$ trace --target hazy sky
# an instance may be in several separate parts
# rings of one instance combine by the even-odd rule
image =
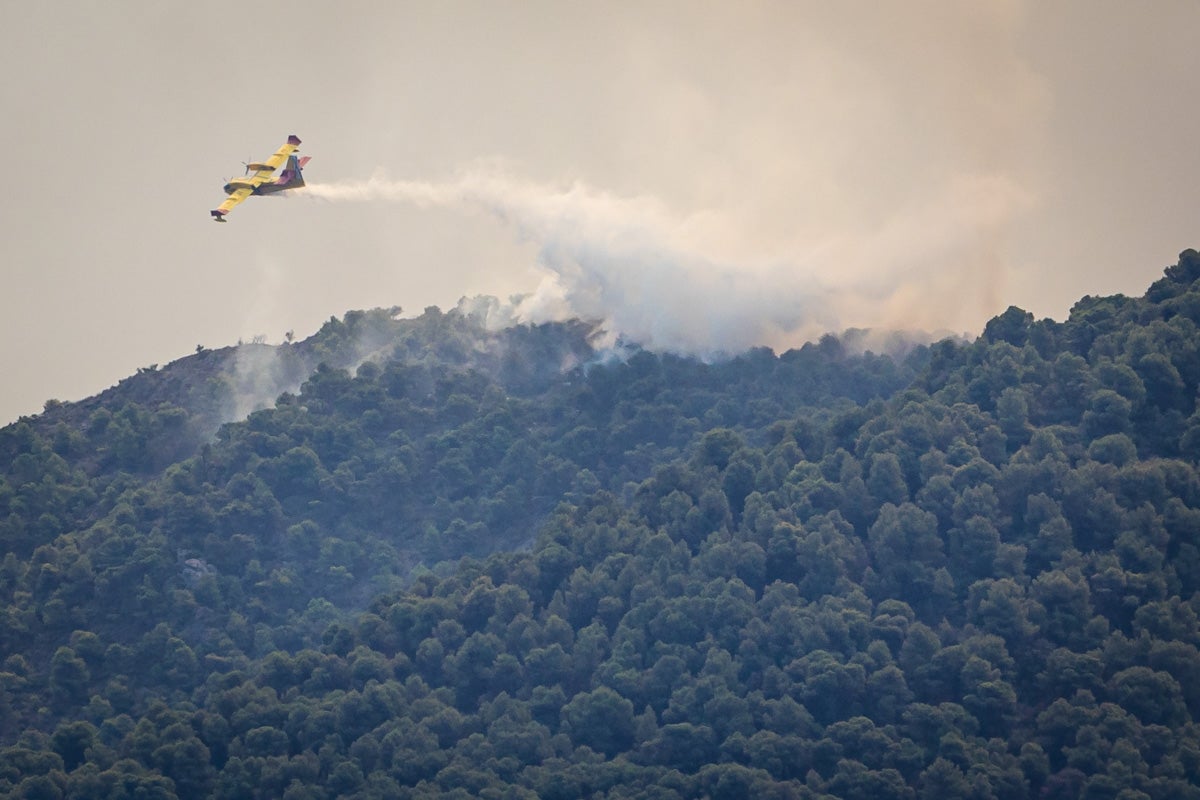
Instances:
[[[6,189],[0,196],[0,424],[40,410],[45,399],[79,400],[150,364],[261,335],[276,343],[291,329],[300,338],[349,309],[399,305],[412,312],[479,294],[518,298],[511,313],[529,321],[581,312],[656,347],[705,354],[762,342],[780,347],[850,325],[976,331],[1009,304],[1060,320],[1082,294],[1141,293],[1184,248],[1198,246],[1200,2],[1122,2],[669,2],[37,2],[0,1],[0,140]],[[265,158],[293,132],[303,139],[312,191],[304,198],[251,198],[217,226],[208,217],[243,161]]]

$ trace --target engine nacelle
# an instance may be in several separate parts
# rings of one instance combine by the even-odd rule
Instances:
[[[256,189],[259,184],[254,180],[250,178],[232,178],[224,187],[224,191],[228,194],[238,189],[247,188]]]

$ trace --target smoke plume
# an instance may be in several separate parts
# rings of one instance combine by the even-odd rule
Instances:
[[[516,298],[506,315],[519,322],[538,322],[576,317],[601,322],[610,336],[635,341],[651,349],[711,357],[757,345],[786,346],[847,327],[947,327],[946,307],[985,300],[995,289],[977,279],[996,265],[976,262],[993,248],[978,246],[1025,202],[1021,188],[998,176],[959,177],[931,200],[857,241],[828,238],[799,253],[754,253],[727,233],[735,222],[714,209],[680,215],[652,196],[618,196],[578,182],[555,186],[522,180],[495,166],[478,166],[442,182],[392,180],[378,174],[365,181],[308,185],[307,196],[326,201],[392,202],[488,213],[504,223],[519,239],[535,244],[543,279],[532,292]],[[921,259],[959,261],[962,275],[930,274],[922,268]],[[913,312],[925,304],[931,307],[927,315]]]
[[[1039,153],[1052,97],[1026,54],[1027,10],[1023,0],[993,0],[969,4],[921,1],[872,7],[870,14],[829,3],[753,4],[730,11],[719,5],[684,16],[660,10],[656,22],[687,34],[643,40],[618,15],[611,32],[621,47],[600,47],[589,60],[589,91],[536,100],[546,126],[525,136],[478,137],[462,144],[455,157],[498,143],[520,168],[484,162],[440,180],[393,180],[382,173],[360,182],[310,186],[309,195],[332,201],[385,201],[490,214],[535,248],[542,278],[513,308],[514,318],[531,321],[576,316],[602,321],[610,333],[659,349],[709,356],[761,344],[779,348],[849,328],[973,331],[1008,304],[1007,275],[1028,269],[1021,247],[1024,215],[1045,200],[1047,175]],[[582,176],[560,183],[521,177],[523,168],[543,176]],[[501,95],[505,104],[523,96],[514,83]],[[461,125],[437,127],[438,132],[474,131]]]

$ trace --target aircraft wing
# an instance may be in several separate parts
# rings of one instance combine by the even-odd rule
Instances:
[[[301,141],[293,134],[273,155],[264,162],[251,164],[247,166],[255,172],[251,179],[261,184],[271,177],[273,173],[283,165],[291,154],[295,152]]]
[[[225,221],[224,217],[233,208],[253,194],[253,188],[245,187],[241,187],[231,192],[224,202],[211,212],[212,216],[218,221]]]

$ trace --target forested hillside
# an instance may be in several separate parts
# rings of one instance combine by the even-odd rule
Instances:
[[[33,798],[515,797],[534,798],[1200,798],[1200,417],[1200,254],[1189,250],[1141,297],[1083,298],[1061,324],[1009,308],[972,343],[945,341],[895,358],[859,353],[834,337],[779,355],[760,349],[714,365],[627,348],[620,357],[595,351],[589,325],[550,325],[491,332],[471,313],[429,311],[410,321],[381,310],[334,319],[310,341],[256,352],[257,371],[209,370],[204,390],[184,380],[210,352],[135,377],[154,382],[91,405],[58,404],[0,431],[0,647],[0,793]],[[258,371],[304,383],[243,420],[210,429]]]

